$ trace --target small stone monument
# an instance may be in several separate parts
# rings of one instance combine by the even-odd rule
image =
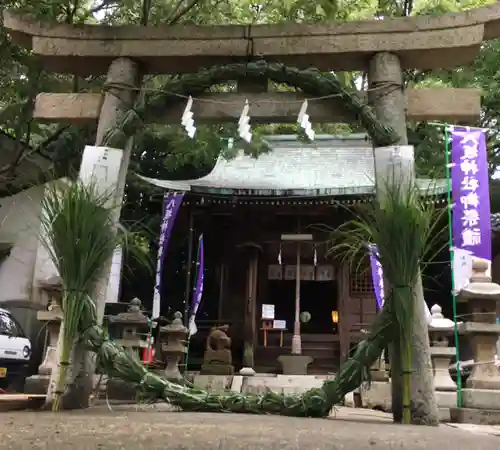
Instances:
[[[436,393],[436,399],[438,404],[441,421],[450,421],[450,408],[456,407],[457,403],[456,385],[451,377],[449,370],[451,358],[456,354],[456,348],[449,346],[448,338],[452,335],[454,327],[454,322],[444,317],[442,313],[442,308],[437,304],[431,307],[431,317],[429,325],[429,331],[431,342],[431,346],[430,350],[434,377],[434,386]]]
[[[496,349],[496,343],[500,330],[500,325],[495,323],[495,317],[500,296],[500,285],[491,282],[491,277],[486,274],[488,267],[488,262],[483,260],[475,260],[473,264],[473,271],[470,284],[459,293],[458,301],[467,302],[468,315],[466,316],[468,320],[459,326],[459,332],[469,337],[474,358],[474,367],[466,383],[465,389],[462,390],[463,408],[451,409],[452,419],[459,422],[486,424],[500,424],[500,371],[494,364]]]
[[[165,375],[167,379],[176,380],[182,380],[183,378],[179,369],[179,362],[182,356],[186,355],[186,338],[188,331],[182,321],[182,313],[177,311],[174,315],[174,320],[169,324],[160,329],[160,336],[166,336],[166,342],[162,342],[162,353],[166,360]]]
[[[47,301],[48,305],[46,310],[37,311],[37,320],[44,323],[46,326],[47,339],[45,348],[43,361],[38,370],[38,374],[28,377],[25,383],[25,392],[31,394],[46,394],[50,380],[52,369],[57,366],[57,347],[62,319],[62,312],[60,306],[62,285],[60,277],[53,276],[46,280],[39,282],[38,287],[41,297]]]
[[[231,345],[231,340],[228,336],[229,326],[224,324],[223,326],[214,328],[211,332],[207,340],[203,364],[200,373],[204,375],[233,375],[234,372],[234,368],[232,364]]]

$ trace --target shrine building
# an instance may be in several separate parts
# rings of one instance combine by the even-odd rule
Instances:
[[[253,349],[255,369],[259,372],[278,372],[280,368],[277,357],[290,352],[294,323],[297,288],[300,293],[300,313],[308,312],[311,320],[301,324],[302,354],[312,356],[314,360],[308,372],[322,374],[335,371],[372,322],[377,312],[370,271],[354,268],[329,253],[329,231],[350,218],[349,206],[371,202],[375,194],[373,145],[365,134],[354,134],[343,137],[317,136],[313,143],[302,142],[295,135],[266,137],[270,151],[256,158],[240,153],[232,160],[219,158],[212,171],[202,178],[182,181],[146,179],[150,183],[170,191],[185,191],[186,195],[175,224],[176,236],[193,228],[196,243],[199,234],[204,233],[205,264],[204,279],[205,289],[197,320],[199,332],[193,337],[191,362],[195,364],[202,355],[204,342],[210,328],[217,324],[230,324],[234,358],[237,369],[242,359],[244,345]],[[168,286],[176,283],[184,286],[182,273],[163,273],[166,288],[162,290],[162,314],[167,314],[174,296]],[[432,186],[433,201],[446,202],[446,183],[442,180],[418,179],[419,188],[428,195]],[[191,258],[196,261],[196,244]],[[300,282],[296,283],[298,265]]]

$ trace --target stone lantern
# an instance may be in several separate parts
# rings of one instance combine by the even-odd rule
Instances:
[[[107,316],[107,320],[110,334],[115,342],[124,348],[124,350],[135,357],[140,357],[139,352],[149,345],[145,337],[150,327],[150,322],[147,316],[144,315],[141,309],[142,305],[138,298],[134,298],[129,304],[127,311],[114,315]],[[129,383],[116,378],[110,378],[105,381],[107,395],[109,398],[119,400],[131,400],[137,397],[136,387]]]
[[[166,360],[165,375],[167,379],[176,380],[182,380],[183,378],[179,370],[179,362],[181,357],[185,355],[187,351],[186,346],[186,338],[188,333],[188,329],[184,325],[182,321],[182,313],[177,311],[174,315],[174,319],[170,324],[160,328],[160,335],[162,336],[162,353]]]
[[[111,329],[112,335],[118,336],[114,339],[117,344],[122,346],[128,352],[138,356],[139,350],[147,347],[148,343],[143,337],[143,331],[149,328],[149,321],[148,317],[144,315],[141,309],[142,305],[138,298],[133,298],[130,303],[127,311],[113,316],[108,316],[108,322]]]
[[[433,364],[434,376],[434,384],[437,391],[456,391],[456,386],[451,377],[449,372],[449,368],[451,359],[456,353],[456,347],[450,347],[448,339],[452,335],[454,327],[454,322],[444,317],[442,313],[442,308],[436,304],[431,309],[431,320],[429,326],[429,332],[431,340],[431,356]]]
[[[453,321],[444,317],[442,313],[442,308],[436,304],[431,309],[431,317],[429,325],[429,333],[431,342],[431,346],[430,350],[434,377],[434,386],[436,393],[436,398],[440,411],[441,420],[449,420],[450,414],[450,408],[456,407],[457,403],[456,385],[450,375],[449,369],[451,359],[456,353],[456,347],[449,345],[449,338],[452,334],[455,326]]]
[[[474,359],[474,366],[462,392],[463,404],[464,409],[453,411],[454,419],[461,422],[467,421],[472,423],[495,424],[500,423],[500,370],[495,365],[496,342],[500,331],[500,325],[495,323],[497,304],[500,299],[500,285],[492,282],[491,277],[486,274],[489,265],[487,261],[481,260],[475,260],[472,267],[473,271],[470,284],[461,291],[457,299],[458,301],[467,303],[467,321],[459,326],[459,332],[469,337]]]
[[[45,324],[47,336],[45,348],[42,362],[38,369],[38,373],[27,378],[25,384],[25,392],[32,394],[46,394],[53,368],[57,366],[57,348],[62,320],[62,311],[60,306],[62,291],[61,279],[57,276],[53,276],[44,281],[40,281],[37,287],[41,297],[48,305],[46,310],[37,311],[37,320]]]

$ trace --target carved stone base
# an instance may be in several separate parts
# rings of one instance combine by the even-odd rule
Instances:
[[[38,371],[40,375],[50,375],[52,371],[52,368],[57,366],[57,346],[48,346],[45,353],[44,359],[42,363],[39,367]]]
[[[24,392],[27,394],[36,394],[43,395],[47,393],[50,380],[50,375],[34,375],[29,377],[25,381]]]
[[[216,350],[208,348],[205,351],[203,364],[206,365],[213,364],[232,365],[232,358],[230,350],[226,349],[220,349]]]
[[[200,374],[205,375],[234,375],[234,366],[230,365],[210,363],[211,364],[203,364],[201,368]]]
[[[313,362],[313,358],[309,356],[299,355],[282,355],[277,359],[282,366],[284,375],[307,375],[307,371],[308,365]]]
[[[493,362],[489,363],[483,363],[475,365],[473,370],[466,383],[466,388],[474,390],[487,390],[500,391],[500,372],[499,368],[495,366]]]
[[[172,356],[166,355],[166,367],[164,372],[165,376],[168,380],[181,380],[184,378],[180,372],[178,364],[181,356],[177,355]]]
[[[456,349],[452,347],[443,347],[435,346],[431,348],[431,357],[433,365],[434,379],[434,386],[437,391],[448,391],[452,392],[457,390],[456,384],[454,383],[449,371],[450,361],[452,357],[456,354]]]
[[[497,410],[500,414],[500,390],[482,389],[471,389],[467,388],[462,390],[462,406],[465,408],[472,408]]]
[[[440,422],[450,422],[451,418],[451,410],[457,407],[457,391],[440,391],[436,390],[435,394],[438,407],[439,418]]]

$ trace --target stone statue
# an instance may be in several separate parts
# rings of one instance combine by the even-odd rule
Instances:
[[[218,327],[214,327],[207,339],[203,363],[200,374],[227,375],[232,375],[234,372],[234,367],[232,366],[231,341],[227,334],[229,330],[229,325],[225,325]]]

